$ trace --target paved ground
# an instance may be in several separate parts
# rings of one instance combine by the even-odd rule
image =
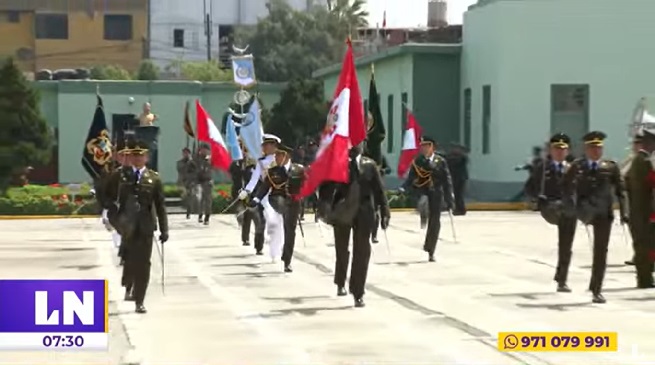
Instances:
[[[622,264],[631,254],[618,225],[612,235],[605,294],[608,304],[592,305],[587,291],[591,250],[583,227],[578,229],[570,281],[573,294],[555,293],[552,279],[556,255],[555,230],[533,213],[474,212],[456,219],[458,243],[454,243],[449,222],[445,218],[436,263],[427,263],[416,216],[409,213],[394,213],[388,234],[391,245],[390,257],[383,240],[375,248],[365,309],[353,309],[351,297],[336,297],[331,275],[334,257],[329,230],[324,226],[324,237],[310,215],[305,225],[306,247],[299,235],[293,274],[283,274],[281,264],[272,265],[265,256],[255,256],[252,247],[241,247],[234,216],[215,217],[208,228],[172,215],[171,241],[166,245],[166,296],[162,296],[157,252],[153,254],[154,267],[147,304],[150,313],[142,317],[133,313],[133,304],[123,302],[115,253],[108,234],[97,220],[0,221],[0,278],[106,278],[110,279],[111,313],[111,350],[107,353],[0,353],[0,364],[116,364],[123,363],[160,364],[352,364],[357,363],[468,364],[655,364],[655,290],[636,290],[633,269]],[[498,331],[618,331],[619,351],[615,353],[498,353],[495,348]]]

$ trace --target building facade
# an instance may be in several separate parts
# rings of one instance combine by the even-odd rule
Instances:
[[[232,83],[214,83],[159,81],[148,82],[132,81],[98,81],[66,80],[64,81],[41,81],[33,83],[41,93],[41,110],[49,125],[57,137],[56,158],[59,162],[56,171],[56,181],[62,183],[78,183],[90,180],[80,164],[81,153],[96,106],[96,87],[98,87],[103,100],[106,119],[111,130],[114,123],[128,113],[137,116],[141,113],[143,103],[150,102],[154,113],[159,117],[155,124],[161,128],[158,143],[158,157],[159,171],[165,183],[174,183],[177,178],[175,163],[181,156],[181,150],[188,143],[183,128],[184,105],[188,100],[191,104],[197,98],[218,124],[233,99],[235,88]],[[285,85],[261,83],[257,86],[263,106],[271,108],[279,99],[279,94]],[[191,120],[195,122],[195,108],[191,106]]]
[[[655,77],[651,60],[655,59],[655,49],[649,46],[655,33],[655,2],[647,0],[618,1],[612,0],[481,0],[465,13],[460,54],[452,56],[460,63],[446,65],[443,57],[424,58],[422,69],[417,67],[417,60],[400,62],[398,57],[376,61],[376,75],[383,105],[386,101],[384,95],[396,95],[407,92],[410,107],[415,108],[419,123],[442,144],[455,137],[470,148],[470,166],[469,198],[478,201],[509,201],[518,197],[527,176],[525,172],[515,172],[514,167],[527,161],[533,147],[542,145],[550,134],[560,131],[569,134],[574,141],[573,152],[579,156],[582,151],[581,137],[590,130],[602,130],[608,134],[605,151],[606,156],[619,160],[627,157],[628,129],[638,98],[655,93]],[[315,75],[326,80],[326,98],[331,98],[338,69],[333,68],[331,73],[320,71]],[[400,141],[402,129],[400,124],[387,129],[388,137]],[[365,98],[369,75],[360,71],[359,81]],[[389,162],[395,164],[400,147],[395,145],[389,155]],[[416,82],[426,82],[426,88],[418,91]],[[459,87],[454,97],[446,87]],[[450,126],[449,118],[457,117],[455,128]],[[459,112],[448,112],[454,102]],[[384,57],[392,52],[385,51],[375,57]],[[359,66],[371,55],[357,60]],[[394,111],[394,120],[398,120],[400,112]],[[383,64],[388,65],[388,70],[382,71]]]
[[[144,56],[145,44],[147,37],[147,0],[115,1],[88,1],[4,0],[0,5],[0,56],[11,56],[18,60],[23,71],[34,72],[43,69],[51,70],[85,68],[100,64],[115,64],[132,71],[136,70]]]
[[[169,0],[150,0],[151,5],[151,28],[150,53],[151,59],[164,69],[178,61],[205,61],[209,59],[219,59],[226,63],[232,53],[231,44],[231,38],[235,27],[241,25],[253,25],[268,14],[268,0],[193,0],[189,1]],[[286,0],[293,9],[304,11],[316,5],[325,4],[325,0]],[[210,35],[206,31],[206,19],[210,20]],[[236,45],[241,48],[246,45]]]

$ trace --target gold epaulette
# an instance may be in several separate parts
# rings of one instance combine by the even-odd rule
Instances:
[[[270,169],[267,169],[266,174],[266,176],[271,186],[274,190],[280,190],[286,186],[287,185],[287,181],[283,181],[283,182],[279,184],[275,184],[275,183],[270,175]]]
[[[416,161],[412,161],[412,166],[418,178],[414,181],[413,185],[420,188],[432,182],[432,176],[431,171],[420,167],[414,162]],[[417,183],[419,182],[417,181],[421,179],[425,179],[426,180],[421,183]]]

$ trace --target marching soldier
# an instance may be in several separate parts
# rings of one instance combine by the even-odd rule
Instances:
[[[630,178],[628,173],[636,156],[637,156],[642,148],[642,136],[637,135],[633,138],[630,155],[622,162],[620,166],[622,175],[625,182],[628,201],[632,201],[631,185]],[[635,265],[635,257],[637,249],[636,244],[634,238],[632,239],[633,251],[633,256],[631,260],[626,260],[624,263],[627,265]],[[633,235],[632,230],[632,219],[628,224],[630,228],[631,236]],[[630,207],[632,210],[632,203],[630,203]]]
[[[231,196],[233,200],[238,198],[238,195],[241,189],[250,181],[256,162],[252,159],[248,157],[243,145],[241,144],[244,158],[241,160],[233,161],[229,168],[229,170],[232,180]],[[242,203],[238,203],[237,208],[237,218],[241,227],[241,238],[243,246],[250,246],[250,229],[253,218],[254,212],[247,209]]]
[[[375,244],[379,242],[377,237],[378,229],[380,224],[381,216],[381,212],[376,212],[374,225],[372,232],[371,241]],[[388,162],[385,156],[382,156],[382,163],[379,168],[379,172],[382,178],[387,175],[391,173],[391,169],[388,164]]]
[[[417,207],[421,215],[421,228],[424,228],[427,220],[427,230],[423,250],[427,252],[429,261],[434,262],[434,256],[441,226],[440,220],[443,201],[446,205],[446,210],[452,210],[454,203],[453,191],[450,173],[446,160],[435,152],[435,140],[429,137],[423,136],[420,143],[421,153],[412,163],[407,179],[399,191],[403,193],[408,190],[419,196]]]
[[[613,208],[613,194],[619,200],[621,223],[628,223],[626,207],[625,190],[623,180],[617,163],[613,161],[602,158],[604,141],[606,137],[605,133],[598,131],[593,131],[586,134],[583,138],[585,144],[584,157],[575,160],[566,173],[563,180],[564,200],[575,201],[578,219],[585,225],[592,225],[594,237],[592,270],[589,289],[592,293],[594,303],[606,303],[605,299],[601,293],[603,281],[606,269],[607,254],[612,224],[614,219]]]
[[[655,187],[655,172],[651,161],[655,146],[655,134],[644,129],[642,140],[642,148],[634,158],[627,174],[627,181],[629,194],[630,220],[630,226],[635,250],[634,263],[636,267],[637,283],[637,288],[651,288],[655,287],[652,273],[654,268],[653,261],[655,257],[651,257],[655,249],[655,195],[653,191]]]
[[[466,207],[464,201],[465,189],[468,178],[468,161],[467,149],[466,147],[456,143],[452,143],[450,150],[446,156],[446,160],[450,171],[453,186],[454,204],[453,215],[466,215]]]
[[[191,150],[185,146],[182,151],[182,158],[178,160],[176,166],[178,175],[177,184],[182,193],[181,194],[186,211],[186,218],[190,220],[190,217],[193,205],[193,188],[195,181],[196,168],[195,163],[191,157]]]
[[[349,289],[354,298],[355,307],[365,307],[363,299],[371,251],[370,239],[377,209],[381,212],[381,226],[383,230],[389,226],[390,212],[379,170],[374,161],[361,155],[362,151],[361,145],[351,148],[349,155],[349,168],[350,178],[348,184],[326,183],[319,188],[319,214],[333,227],[336,256],[334,282],[337,286],[337,295],[342,296],[347,295],[345,285],[350,255],[348,248],[352,230],[353,244],[353,251]]]
[[[201,144],[198,152],[198,156],[195,162],[196,174],[196,198],[199,194],[199,211],[198,222],[208,226],[212,210],[213,197],[212,196],[213,181],[211,160],[210,151],[210,147],[203,143]]]
[[[549,158],[536,163],[534,168],[530,170],[530,176],[525,186],[525,192],[529,197],[539,201],[538,206],[542,215],[548,223],[558,226],[558,262],[554,279],[557,284],[557,292],[568,292],[572,291],[567,285],[567,280],[572,254],[572,246],[575,234],[577,220],[572,200],[565,200],[562,188],[562,179],[572,165],[565,159],[569,153],[570,139],[566,134],[558,133],[550,137]]]
[[[295,198],[299,192],[304,179],[304,167],[291,161],[292,148],[280,144],[275,154],[275,166],[269,168],[265,173],[266,177],[254,193],[251,203],[252,208],[261,202],[264,207],[264,211],[266,218],[266,228],[269,233],[271,256],[274,261],[281,255],[284,266],[284,271],[288,273],[292,272],[291,263],[295,245],[296,229],[299,221],[302,202]]]
[[[157,172],[146,167],[148,149],[142,141],[131,143],[129,150],[132,162],[132,169],[122,169],[113,174],[108,182],[106,198],[110,201],[118,201],[118,209],[113,218],[113,224],[120,232],[129,252],[124,267],[124,286],[126,286],[126,300],[135,300],[137,313],[147,313],[144,302],[150,276],[151,258],[154,232],[157,228],[155,213],[159,224],[160,240],[163,245],[168,239],[168,225],[163,188],[163,184]]]
[[[238,194],[238,199],[245,201],[255,190],[257,186],[265,177],[265,172],[274,162],[275,154],[278,145],[281,141],[279,137],[271,134],[264,134],[262,143],[263,155],[258,160],[249,182]],[[257,255],[263,255],[265,221],[263,208],[260,204],[256,209],[254,218],[255,226],[255,235],[254,244]]]

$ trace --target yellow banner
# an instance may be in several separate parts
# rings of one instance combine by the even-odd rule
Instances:
[[[499,351],[508,352],[613,352],[617,351],[618,345],[618,334],[615,332],[498,332],[498,338],[497,347]]]

